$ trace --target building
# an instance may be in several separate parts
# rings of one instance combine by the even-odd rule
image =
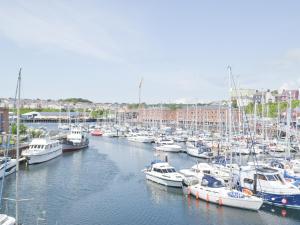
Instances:
[[[253,97],[256,92],[256,90],[254,89],[236,89],[231,92],[231,97],[232,101],[236,101],[238,106],[241,107],[246,106],[253,101]]]
[[[272,94],[275,92],[273,92],[268,89],[267,91],[260,91],[256,90],[255,94],[253,96],[253,103],[255,103],[255,102],[259,104],[272,103],[276,102],[277,99],[276,98],[275,94]]]
[[[264,103],[264,97],[263,92],[261,92],[257,90],[256,91],[256,92],[253,96],[253,101],[254,103],[258,103],[259,104]]]
[[[0,108],[0,133],[4,133],[2,132],[8,133],[9,129],[9,112],[8,108]]]
[[[265,97],[264,100],[265,98],[265,103],[272,103],[276,102],[276,96],[273,91],[272,93],[269,88],[265,93]]]
[[[190,105],[181,108],[173,109],[166,107],[152,107],[144,108],[133,110],[128,110],[127,114],[135,112],[136,117],[135,120],[130,120],[127,122],[137,122],[154,126],[159,125],[177,125],[183,127],[191,127],[207,125],[213,125],[225,124],[228,120],[228,106],[209,105],[201,106]],[[232,118],[233,122],[238,123],[241,119],[241,115],[237,109],[232,109]]]
[[[277,101],[281,102],[286,101],[290,100],[288,99],[295,100],[299,100],[299,90],[282,90],[282,92],[278,94],[277,99]]]

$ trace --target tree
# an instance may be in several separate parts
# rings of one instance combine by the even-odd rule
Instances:
[[[233,99],[232,102],[232,108],[238,108],[237,100],[235,99]]]
[[[27,128],[24,124],[20,124],[20,134],[26,134],[27,130]],[[17,126],[15,122],[13,125],[12,123],[12,134],[16,135],[17,133]]]

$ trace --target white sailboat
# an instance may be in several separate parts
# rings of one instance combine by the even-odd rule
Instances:
[[[236,190],[232,189],[232,179],[229,180],[229,186],[225,187],[223,180],[216,178],[213,176],[205,174],[202,179],[196,178],[187,178],[183,180],[183,184],[184,190],[196,197],[211,203],[233,207],[251,210],[257,210],[263,205],[263,199],[253,196],[251,192],[247,191],[246,193]],[[230,144],[231,142],[232,125],[231,122],[231,95],[229,93],[228,110],[228,138]],[[228,67],[229,71],[229,89],[231,94],[231,68],[232,67]],[[233,174],[232,166],[230,166],[230,174],[231,178]],[[232,152],[231,150],[230,159],[230,165],[232,164]]]
[[[16,205],[15,207],[16,213],[15,218],[11,216],[9,216],[5,214],[0,214],[0,225],[18,225],[19,223],[19,207],[18,203],[19,199],[18,193],[18,189],[19,183],[18,185],[19,179],[19,156],[20,142],[19,144],[20,138],[19,140],[20,134],[20,99],[21,79],[21,69],[20,67],[17,85],[17,89],[18,97],[16,95],[17,99],[17,126],[16,145],[16,186],[15,184],[16,190],[16,196],[15,201]],[[1,178],[4,179],[4,176]],[[3,175],[5,175],[4,172]]]
[[[254,196],[249,193],[244,193],[230,188],[225,186],[223,181],[212,176],[208,175],[204,175],[202,180],[193,177],[185,178],[183,181],[183,191],[194,196],[198,199],[202,199],[203,200],[211,203],[233,207],[238,208],[252,210],[257,210],[261,207],[263,203],[262,199]]]

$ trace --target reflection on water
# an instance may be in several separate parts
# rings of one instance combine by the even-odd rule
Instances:
[[[159,204],[162,202],[164,202],[169,201],[173,199],[178,198],[178,194],[181,198],[182,194],[182,189],[178,188],[164,186],[154,182],[148,180],[144,181],[146,182],[147,190],[150,195],[152,200],[157,204]]]
[[[284,217],[292,219],[299,222],[300,225],[300,211],[296,209],[290,209],[279,207],[274,206],[270,205],[264,204],[261,209],[262,212],[272,215],[275,217],[280,218],[284,218]]]

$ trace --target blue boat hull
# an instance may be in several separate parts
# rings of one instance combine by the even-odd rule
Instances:
[[[300,194],[294,195],[287,195],[273,194],[265,193],[259,192],[261,193],[257,193],[257,196],[262,198],[264,202],[265,203],[278,206],[287,208],[291,208],[300,209]]]

